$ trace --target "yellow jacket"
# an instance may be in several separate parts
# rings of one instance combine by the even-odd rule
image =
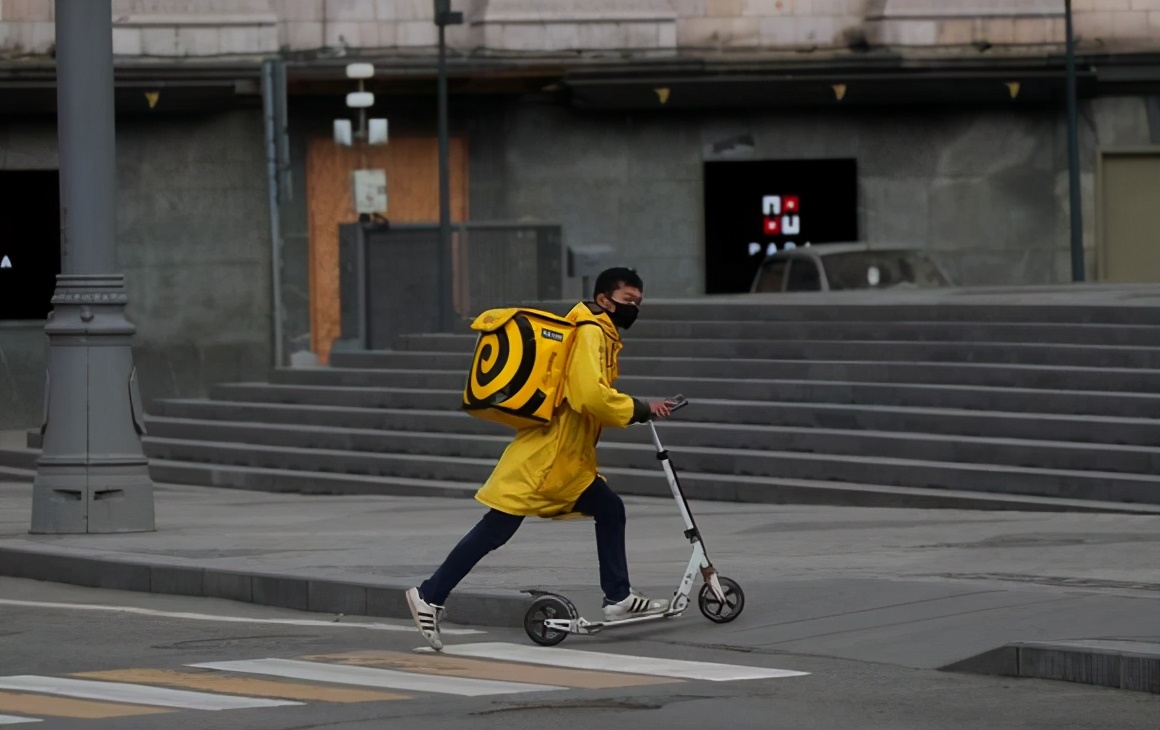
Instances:
[[[551,517],[570,512],[578,498],[597,476],[596,446],[603,427],[623,427],[647,417],[648,406],[612,388],[618,376],[618,355],[622,345],[617,329],[605,313],[594,314],[587,303],[576,304],[567,316],[570,321],[589,324],[577,327],[564,388],[564,398],[547,426],[521,429],[506,449],[488,480],[477,492],[476,499],[487,506],[512,515]]]

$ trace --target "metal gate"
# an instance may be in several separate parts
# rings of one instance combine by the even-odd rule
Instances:
[[[340,292],[342,335],[333,347],[337,349],[389,349],[398,335],[437,332],[439,328],[438,226],[434,224],[391,225],[371,223],[355,223],[340,225]],[[562,298],[565,256],[560,225],[503,222],[472,222],[452,226],[453,307],[466,332],[466,322],[485,309]]]

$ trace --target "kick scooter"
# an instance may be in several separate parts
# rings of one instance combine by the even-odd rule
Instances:
[[[570,634],[592,635],[608,628],[679,617],[686,609],[698,573],[704,581],[698,595],[698,606],[703,616],[716,623],[726,623],[738,618],[744,607],[744,593],[736,581],[718,574],[709,559],[701,536],[680,486],[674,467],[660,440],[655,424],[651,419],[648,423],[657,454],[686,527],[684,534],[692,546],[692,554],[684,575],[665,612],[646,616],[600,621],[590,621],[580,616],[574,604],[563,595],[537,590],[524,591],[535,597],[525,614],[524,625],[526,633],[533,642],[545,646],[556,646]],[[680,394],[666,401],[673,412],[688,405],[688,401]]]

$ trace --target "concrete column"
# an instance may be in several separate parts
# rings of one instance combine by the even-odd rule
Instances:
[[[45,330],[50,339],[42,449],[33,488],[32,533],[97,533],[155,530],[152,484],[140,437],[145,431],[130,343],[136,329],[123,317],[127,298],[116,255],[116,193],[111,0],[56,0],[57,95],[60,174],[62,270],[52,302],[54,307]]]

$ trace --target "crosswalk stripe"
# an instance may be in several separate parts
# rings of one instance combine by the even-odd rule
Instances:
[[[594,689],[655,685],[681,682],[684,680],[668,677],[660,677],[537,666],[519,663],[487,661],[435,654],[424,654],[384,651],[356,651],[337,654],[306,656],[300,658],[309,661],[360,666],[385,667],[405,671],[456,677],[467,677],[519,682],[545,683],[575,688]]]
[[[39,722],[42,721],[38,718],[19,717],[7,715],[0,715],[0,725],[7,725],[27,723]]]
[[[312,662],[281,659],[261,659],[193,664],[188,666],[200,668],[277,676],[286,678],[374,687],[470,696],[479,696],[565,689],[557,686],[506,682],[481,679],[425,676],[392,670],[354,666],[321,664]]]
[[[450,655],[509,661],[601,671],[615,671],[639,674],[667,676],[694,680],[727,681],[805,676],[806,672],[704,662],[664,659],[556,648],[527,646],[498,642],[481,643],[445,646],[443,652]],[[425,647],[421,651],[431,651]]]
[[[0,711],[20,713],[26,715],[38,715],[84,719],[96,719],[166,713],[172,710],[161,708],[93,701],[34,694],[10,692],[0,692]]]
[[[243,617],[185,612],[176,612],[117,605],[106,605],[0,599],[0,605],[5,605],[63,610],[95,611],[212,622],[241,623],[347,629],[347,628],[398,632],[410,632],[416,630],[411,622],[393,624],[383,623],[339,622],[333,620]],[[445,635],[464,635],[483,634],[487,631],[475,629],[442,628],[441,633]]]
[[[234,677],[206,672],[201,673],[146,669],[128,669],[79,673],[71,675],[82,678],[152,685],[163,685],[210,692],[268,697],[283,699],[345,703],[399,700],[410,699],[407,695],[359,689],[351,689],[290,682],[276,681],[246,677]]]
[[[130,684],[41,676],[22,675],[0,677],[0,689],[9,689],[82,698],[187,709],[220,710],[298,705],[303,703],[281,700],[219,695]]]

